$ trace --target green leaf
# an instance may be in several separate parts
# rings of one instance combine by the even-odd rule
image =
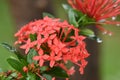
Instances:
[[[78,19],[78,23],[82,24],[80,23],[83,22],[83,24],[86,23],[87,19],[86,21],[86,14],[82,16]]]
[[[71,9],[73,8],[67,4],[62,4],[62,6],[67,12]]]
[[[37,40],[37,34],[30,34],[29,37],[30,35],[30,40],[33,41]]]
[[[97,37],[91,29],[85,28],[83,28],[81,29],[79,34],[82,35],[83,35],[92,40],[94,40],[99,43],[103,43],[102,42],[101,38]]]
[[[11,46],[7,43],[3,42],[5,43],[1,43],[0,45],[7,49],[9,51],[13,53],[17,52],[16,51],[16,49],[15,48]]]
[[[36,80],[36,74],[29,72],[28,72],[26,80]]]
[[[92,40],[94,40],[99,43],[103,43],[102,42],[101,38],[97,37],[92,30],[85,28],[83,29],[81,29],[79,34],[82,35],[83,35]]]
[[[94,33],[91,29],[85,28],[81,29],[80,30],[80,34],[88,37],[94,37],[96,35]]]
[[[48,68],[48,66],[44,66],[40,67],[40,69],[41,73],[47,70]]]
[[[15,70],[20,71],[22,71],[20,70],[24,67],[23,66],[17,59],[12,58],[8,58],[7,61]]]
[[[28,64],[27,60],[23,59],[20,59],[21,64],[25,66],[29,65]]]
[[[42,79],[38,76],[36,76],[36,80],[40,80]]]
[[[9,76],[16,77],[19,75],[17,73],[13,73]]]
[[[56,77],[63,78],[67,78],[68,76],[66,72],[66,71],[59,67],[54,67],[52,68],[51,69],[51,70],[45,72],[45,74],[48,74]]]
[[[92,18],[90,17],[86,14],[84,14],[80,11],[73,9],[74,15],[75,13],[76,20],[80,28],[83,27],[85,27],[91,25],[96,24],[96,21]]]
[[[85,15],[85,13],[84,15],[81,11],[74,9],[73,10],[77,17],[79,17],[79,18]]]
[[[43,74],[43,78],[44,77],[48,80],[52,80],[52,76],[47,74]]]
[[[7,61],[10,65],[11,67],[20,72],[25,76],[25,72],[24,74],[23,69],[24,65],[16,59],[14,58],[8,58]]]
[[[1,80],[12,80],[12,78],[13,77],[9,76],[7,77],[6,77],[3,79]]]
[[[46,17],[47,16],[51,18],[55,18],[52,14],[44,12],[43,15],[43,17]]]
[[[68,12],[68,16],[70,24],[72,24],[76,27],[80,27],[79,26],[76,20],[74,10],[72,9],[71,8]]]
[[[1,43],[0,45],[7,49],[9,51],[15,54],[18,58],[19,59],[25,59],[25,57],[18,51],[16,51],[18,50],[7,43]]]
[[[30,50],[27,56],[27,61],[29,64],[33,63],[37,64],[37,61],[33,60],[33,57],[39,54],[33,49],[30,49]]]

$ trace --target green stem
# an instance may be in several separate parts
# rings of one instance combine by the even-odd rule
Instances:
[[[82,16],[78,21],[78,23],[84,19],[87,15],[86,14]]]

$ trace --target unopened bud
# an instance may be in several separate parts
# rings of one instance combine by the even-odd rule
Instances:
[[[25,66],[24,65],[23,70],[24,72],[28,72],[28,68]]]

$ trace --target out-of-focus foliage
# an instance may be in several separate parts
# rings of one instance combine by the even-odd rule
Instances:
[[[102,35],[103,37],[103,43],[101,45],[101,50],[99,56],[100,54],[100,73],[102,78],[100,79],[103,80],[119,80],[120,78],[120,61],[119,63],[120,59],[120,27],[114,26],[116,27],[109,28],[112,26],[105,26],[112,31],[113,31],[113,35],[112,36]]]
[[[13,27],[14,27],[11,15],[11,12],[10,12],[8,4],[6,0],[0,0],[0,43],[5,42],[7,42],[13,44]],[[9,67],[7,61],[6,63],[6,58],[7,58],[12,55],[13,54],[11,54],[6,50],[2,47],[0,45],[0,68],[5,69],[7,69]]]

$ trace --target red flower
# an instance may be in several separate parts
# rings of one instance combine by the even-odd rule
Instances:
[[[78,65],[80,67],[84,67],[79,65],[85,65],[81,61],[88,57],[89,54],[88,53],[85,47],[86,46],[84,41],[85,37],[79,35],[79,30],[73,26],[68,24],[68,22],[66,21],[62,22],[58,20],[60,19],[54,19],[47,17],[43,18],[45,19],[34,21],[36,22],[32,22],[26,25],[19,30],[15,35],[18,39],[16,42],[17,44],[21,44],[20,48],[25,49],[25,53],[27,54],[30,49],[33,48],[37,51],[38,55],[34,56],[33,59],[34,60],[38,61],[40,63],[38,63],[41,68],[45,62],[49,62],[49,66],[52,67],[56,66],[58,64],[64,64],[65,67],[66,62],[69,61],[73,62],[73,63]],[[66,68],[66,72],[71,75],[72,74],[74,73],[74,68],[69,69],[71,70],[67,69]],[[31,40],[30,34],[34,34],[37,35],[33,37],[37,37],[33,40]],[[71,34],[72,33],[74,34]]]
[[[69,3],[73,8],[78,10],[85,14],[91,18],[92,18],[97,22],[96,25],[97,23],[96,27],[105,32],[108,32],[98,24],[113,24],[120,25],[120,22],[115,21],[111,21],[106,18],[112,18],[112,20],[115,20],[115,17],[120,14],[120,8],[119,3],[120,5],[120,0],[68,0]]]
[[[55,53],[53,52],[51,52],[49,58],[48,59],[50,62],[50,67],[53,67],[54,66],[56,61],[60,61],[62,59],[60,55],[55,56]]]
[[[66,71],[68,75],[73,75],[75,71],[74,67],[75,68],[73,65],[71,68],[67,69],[67,67],[63,64],[62,63],[58,65],[60,66],[60,67]]]
[[[35,56],[34,55],[33,60],[37,60],[38,61],[39,59],[39,65],[42,66],[43,66],[43,65],[45,61],[46,60],[47,60],[49,56],[45,54],[45,56],[42,49],[40,49],[38,53],[39,55],[40,56]]]
[[[25,53],[27,54],[30,49],[30,48],[34,47],[36,43],[35,42],[31,42],[29,38],[26,42],[27,43],[21,46],[20,47],[20,48],[25,49]]]
[[[83,60],[81,60],[81,64],[79,70],[82,75],[84,73],[84,69],[87,64],[87,61]]]

